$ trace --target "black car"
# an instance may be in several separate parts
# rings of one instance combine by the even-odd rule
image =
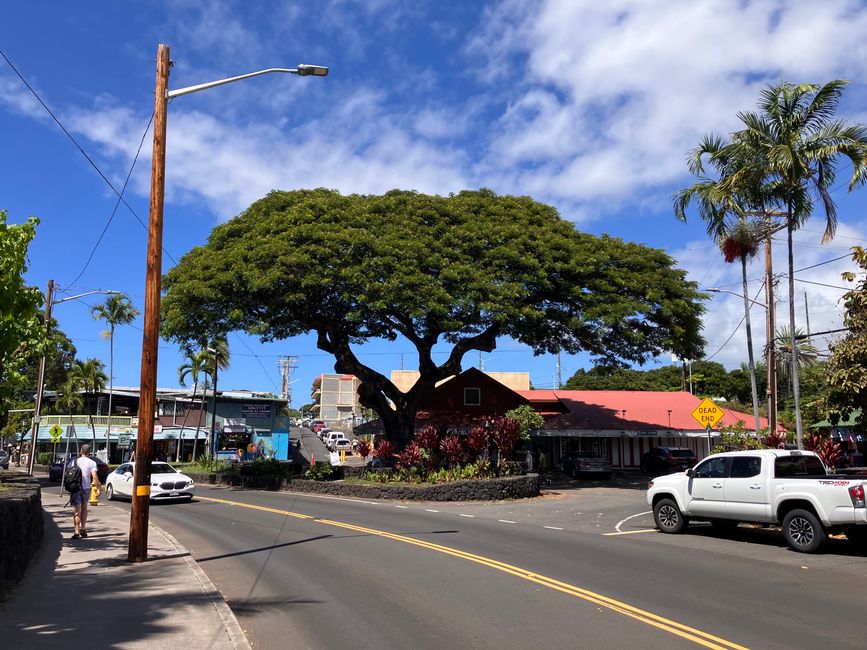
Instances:
[[[6,450],[0,449],[0,469],[9,469],[10,455]]]
[[[654,447],[644,455],[641,464],[641,471],[652,476],[666,475],[691,468],[697,463],[697,455],[690,448],[676,447]]]
[[[71,455],[66,458],[61,457],[55,460],[49,469],[49,480],[55,482],[61,481],[65,468],[71,465],[77,457]],[[93,455],[89,457],[97,463],[97,475],[100,483],[104,484],[110,471],[108,464]]]
[[[611,465],[608,459],[593,452],[586,451],[584,452],[574,452],[564,457],[562,463],[563,471],[570,474],[574,478],[586,478],[611,479]]]

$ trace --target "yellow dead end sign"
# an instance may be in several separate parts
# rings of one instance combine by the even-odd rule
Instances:
[[[701,424],[703,428],[708,428],[712,427],[723,418],[725,412],[712,401],[706,397],[691,414],[693,418]]]
[[[53,443],[56,443],[60,441],[63,433],[63,430],[61,426],[55,423],[49,430],[49,434]]]

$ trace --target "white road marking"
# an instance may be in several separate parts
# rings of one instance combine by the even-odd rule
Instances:
[[[564,530],[564,528],[559,527],[547,526],[547,525],[543,528],[554,530]]]
[[[615,529],[618,533],[622,532],[620,529],[621,525],[630,519],[650,514],[652,514],[652,511],[643,512],[627,517],[616,524]]]
[[[396,505],[393,507],[402,509],[406,509],[409,507],[401,505],[400,505]]]
[[[610,536],[629,535],[643,533],[658,532],[655,528],[653,529],[639,529],[627,531],[604,533],[603,536]]]
[[[475,518],[475,515],[467,514],[462,514],[462,513],[458,516],[470,518]]]
[[[510,520],[499,519],[498,521],[501,523],[515,524],[517,522]]]
[[[294,498],[301,497],[317,498],[322,499],[345,501],[370,505],[386,505],[385,503],[379,502],[371,502],[354,498],[306,493],[283,491],[276,491],[275,494],[281,494],[285,496]]]
[[[428,512],[438,513],[439,511],[440,510],[432,509],[424,509]]]

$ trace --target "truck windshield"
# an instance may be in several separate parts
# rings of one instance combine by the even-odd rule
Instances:
[[[826,472],[824,466],[819,458],[815,456],[781,456],[776,458],[775,463],[775,477],[780,478],[788,477],[811,476],[825,476]]]

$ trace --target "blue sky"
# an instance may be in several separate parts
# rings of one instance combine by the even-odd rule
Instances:
[[[581,230],[607,233],[668,250],[701,286],[739,290],[739,270],[724,263],[696,218],[685,226],[672,217],[671,193],[690,182],[683,157],[706,131],[725,133],[737,128],[736,112],[752,109],[762,86],[780,80],[821,83],[836,77],[851,80],[840,114],[848,119],[866,122],[867,10],[863,3],[831,1],[704,2],[629,0],[605,3],[576,1],[422,2],[397,0],[288,2],[174,0],[86,3],[17,3],[6,8],[0,30],[0,47],[116,188],[123,186],[153,108],[156,44],[170,44],[174,64],[169,87],[177,88],[267,67],[314,63],[332,68],[325,79],[270,75],[174,100],[169,109],[164,270],[207,236],[213,226],[230,218],[270,190],[325,186],[345,192],[381,193],[395,187],[440,194],[485,186],[501,193],[525,194],[554,205]],[[44,289],[50,278],[58,282],[65,296],[99,288],[125,291],[142,310],[147,232],[131,212],[121,205],[85,269],[85,264],[112,213],[117,198],[5,63],[0,59],[0,205],[16,223],[33,214],[42,220],[30,252],[29,281]],[[822,246],[820,214],[797,236],[796,269],[821,264],[798,274],[798,319],[803,324],[805,294],[813,332],[841,326],[840,290],[817,284],[843,286],[839,273],[852,267],[846,260],[820,265],[866,240],[865,189],[848,196],[843,182],[836,191],[841,223],[836,240]],[[221,377],[221,387],[279,391],[277,357],[298,355],[292,404],[305,402],[313,377],[334,367],[310,336],[266,344],[240,333],[230,337],[233,364]],[[739,299],[720,294],[711,299],[705,325],[708,355],[732,367],[745,358]],[[74,301],[57,305],[55,315],[83,357],[108,358],[108,344],[87,305]],[[556,361],[550,356],[534,358],[526,346],[505,339],[483,362],[486,370],[528,371],[535,387],[553,387]],[[139,385],[142,317],[117,333],[115,385]],[[139,218],[147,222],[151,142],[148,134],[124,197]],[[414,366],[410,344],[371,343],[358,351],[362,360],[381,371]],[[175,387],[181,358],[174,345],[162,343],[158,385]],[[564,379],[589,361],[580,355],[562,358]],[[761,290],[761,258],[751,268],[751,294]],[[776,268],[784,270],[784,246],[776,245]],[[469,354],[463,365],[478,365],[478,354]]]

